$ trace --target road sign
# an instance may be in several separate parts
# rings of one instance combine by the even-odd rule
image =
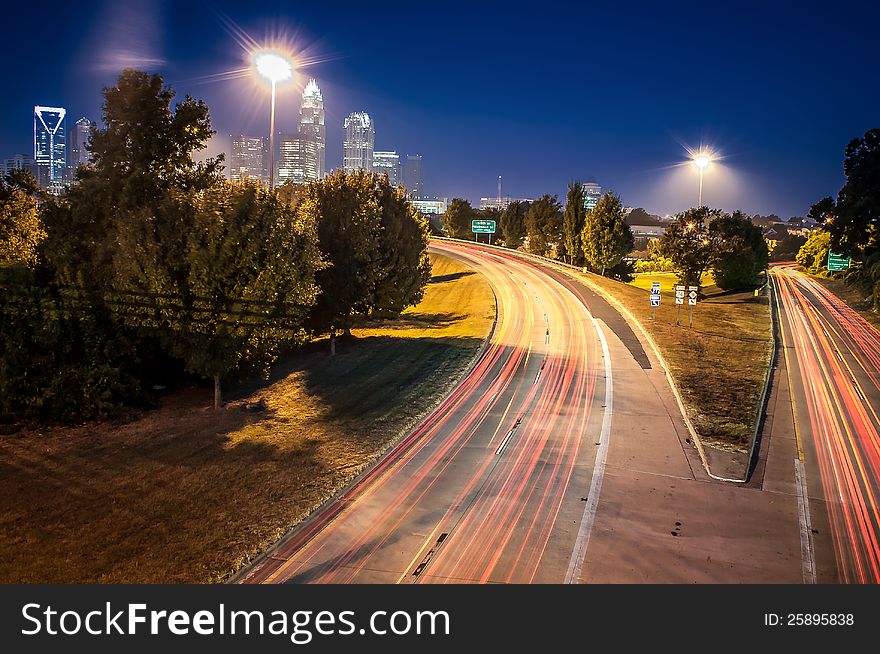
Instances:
[[[698,292],[698,287],[694,286],[688,286],[688,304],[693,306],[697,304]]]
[[[851,259],[850,257],[835,253],[829,251],[827,262],[827,269],[830,271],[839,271],[846,270],[850,267]]]
[[[660,304],[660,295],[658,294],[652,294],[650,297],[650,302],[652,307],[658,307]]]
[[[472,233],[483,233],[494,234],[496,231],[496,221],[492,220],[472,220]]]
[[[659,296],[661,292],[660,287],[660,282],[651,282],[651,287],[650,291],[651,295],[657,295]]]

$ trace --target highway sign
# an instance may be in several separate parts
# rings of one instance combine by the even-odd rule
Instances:
[[[472,220],[472,233],[485,233],[494,234],[496,231],[496,221],[492,220]]]
[[[652,294],[650,297],[650,302],[652,307],[658,307],[660,304],[660,295],[658,294]]]
[[[653,281],[651,285],[651,291],[650,291],[652,295],[660,295],[661,292],[660,287],[661,286],[660,282]]]
[[[830,271],[839,271],[846,270],[850,267],[851,259],[850,257],[835,253],[829,251],[827,262],[827,269]]]
[[[688,286],[688,305],[694,305],[697,303],[698,291],[698,287],[694,286]]]

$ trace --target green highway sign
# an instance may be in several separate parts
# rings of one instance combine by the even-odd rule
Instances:
[[[494,234],[496,231],[496,221],[492,220],[472,220],[472,233],[483,233]]]
[[[827,269],[830,271],[839,271],[846,270],[850,267],[851,259],[850,257],[835,253],[829,251],[827,263]]]

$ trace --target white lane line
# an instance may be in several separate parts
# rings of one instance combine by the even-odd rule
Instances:
[[[600,445],[597,452],[590,488],[575,545],[565,578],[564,583],[568,584],[577,583],[586,553],[596,513],[606,466],[606,462],[610,441],[612,415],[613,393],[612,373],[609,349],[606,339],[598,320],[592,318],[601,343],[605,370],[605,407],[600,437]]]
[[[816,577],[812,531],[806,484],[806,476],[803,462],[798,458],[794,459],[795,467],[799,517],[802,562],[803,578],[805,584],[816,584]]]
[[[503,451],[512,436],[514,430],[510,429],[503,440],[499,446],[496,450],[496,455],[500,455]]]

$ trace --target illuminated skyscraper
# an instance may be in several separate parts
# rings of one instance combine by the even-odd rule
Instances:
[[[322,94],[315,79],[310,79],[305,88],[303,95],[300,113],[300,133],[313,139],[316,146],[317,159],[316,166],[318,173],[318,179],[323,179],[326,170],[325,163],[325,119],[324,106]]]
[[[344,152],[343,167],[346,172],[352,172],[360,169],[371,173],[373,169],[373,154],[375,139],[375,129],[369,115],[364,112],[353,112],[345,119],[344,124],[345,135],[344,140]]]
[[[37,181],[42,188],[53,194],[59,194],[64,187],[66,169],[65,108],[55,107],[34,106],[34,158],[37,169]]]
[[[399,154],[395,151],[375,151],[373,154],[373,171],[379,174],[387,174],[392,185],[398,185],[400,181],[400,159]]]
[[[232,149],[230,158],[229,175],[231,180],[238,181],[248,178],[265,182],[268,176],[267,165],[267,155],[266,138],[240,135],[232,138]]]
[[[280,186],[286,182],[292,182],[298,184],[305,184],[319,179],[317,143],[313,136],[302,134],[280,135],[278,141],[279,147],[276,165],[276,173],[275,178],[276,186]]]
[[[592,179],[582,184],[584,194],[584,205],[586,210],[589,211],[595,208],[601,195],[601,186]]]
[[[416,198],[420,198],[425,196],[424,180],[423,176],[422,159],[421,155],[407,155],[406,161],[403,168],[403,179],[404,185],[412,197]]]
[[[76,121],[70,133],[70,153],[68,165],[68,181],[72,181],[79,166],[89,164],[92,159],[91,153],[87,148],[92,128],[95,123],[84,117]]]

